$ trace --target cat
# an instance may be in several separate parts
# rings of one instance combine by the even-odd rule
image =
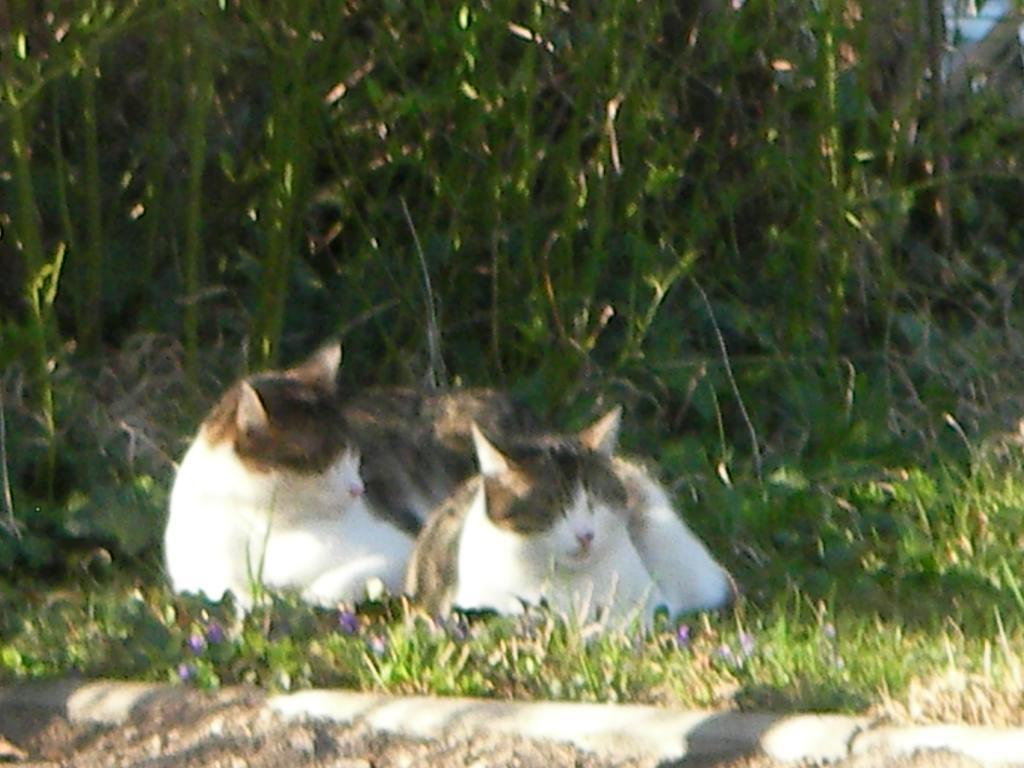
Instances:
[[[616,408],[573,437],[562,437],[537,433],[503,445],[500,449],[475,425],[471,430],[480,473],[463,484],[428,520],[418,538],[407,568],[405,590],[430,615],[443,615],[454,609],[520,613],[528,606],[546,602],[554,611],[583,620],[597,618],[623,627],[635,618],[648,627],[657,607],[665,605],[672,614],[724,606],[735,592],[729,573],[716,562],[672,508],[666,492],[640,464],[614,455],[621,422],[621,408]]]
[[[528,423],[527,410],[493,390],[468,390],[451,393],[423,393],[399,388],[372,390],[356,394],[340,392],[337,379],[341,358],[341,346],[332,343],[291,369],[256,374],[231,386],[207,416],[181,462],[173,484],[164,539],[166,569],[174,591],[202,593],[215,600],[230,590],[242,612],[249,610],[264,587],[296,590],[305,601],[325,605],[358,601],[371,583],[398,592],[414,539],[429,511],[449,494],[472,470],[468,452],[470,424],[477,418],[496,430]]]
[[[530,410],[504,393],[484,388],[468,388],[445,392],[426,392],[402,387],[379,387],[343,394],[341,408],[345,429],[359,445],[363,457],[362,474],[372,505],[406,519],[408,529],[417,531],[433,509],[451,494],[455,488],[475,471],[471,440],[471,425],[477,422],[496,434],[515,434],[536,429],[536,419]]]
[[[358,449],[345,440],[336,388],[340,347],[330,345],[292,369],[258,374],[234,384],[211,410],[181,462],[173,484],[164,544],[167,572],[175,592],[200,592],[215,600],[230,590],[243,612],[251,608],[262,587],[295,589],[309,602],[324,603],[358,598],[368,579],[377,578],[394,586],[410,551],[415,533],[405,520],[389,521],[369,511]]]

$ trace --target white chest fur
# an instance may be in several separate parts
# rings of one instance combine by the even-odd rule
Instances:
[[[457,581],[453,605],[465,609],[492,609],[504,613],[517,613],[523,610],[522,602],[538,603],[542,595],[543,577],[548,565],[542,552],[537,552],[527,538],[495,526],[486,515],[484,494],[482,488],[476,495],[466,516],[458,542]]]
[[[175,591],[202,592],[215,599],[230,589],[244,609],[251,605],[256,585],[299,590],[309,601],[328,604],[363,597],[367,580],[379,577],[390,590],[400,589],[402,572],[412,546],[411,537],[373,516],[363,496],[352,494],[353,487],[358,487],[358,457],[346,454],[322,473],[304,474],[281,470],[255,472],[240,463],[229,444],[210,445],[201,434],[186,453],[179,469],[171,495],[169,520],[165,535],[165,552],[168,574]]]

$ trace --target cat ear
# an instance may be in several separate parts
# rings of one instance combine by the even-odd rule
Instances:
[[[617,446],[621,423],[622,407],[618,405],[591,425],[580,432],[578,436],[581,443],[587,449],[609,456],[614,452]]]
[[[480,471],[486,477],[494,477],[507,473],[511,467],[509,460],[486,438],[474,421],[471,426],[472,437]]]
[[[236,414],[236,424],[240,432],[250,434],[261,431],[267,428],[269,420],[266,410],[256,390],[247,382],[243,381],[240,385],[241,389]]]
[[[323,347],[302,363],[288,371],[291,376],[311,385],[321,387],[328,390],[335,389],[338,371],[342,360],[342,349],[340,343],[334,342]]]

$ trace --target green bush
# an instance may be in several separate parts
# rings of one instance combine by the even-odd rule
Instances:
[[[666,476],[702,494],[716,471],[736,483],[802,472],[814,483],[928,461],[936,449],[963,461],[964,443],[944,417],[976,436],[1004,423],[1015,407],[1005,379],[1020,349],[1010,297],[1020,277],[1020,124],[1003,112],[998,93],[937,93],[926,76],[933,41],[916,3],[749,1],[745,3],[551,2],[412,3],[315,0],[163,3],[80,1],[12,5],[0,46],[3,105],[0,140],[0,353],[8,418],[8,454],[22,541],[1,534],[0,567],[57,568],[77,545],[99,543],[119,556],[153,558],[174,459],[216,387],[248,367],[288,362],[330,335],[344,338],[346,384],[423,380],[430,366],[427,318],[436,315],[445,367],[455,381],[510,386],[564,427],[581,423],[598,400],[627,402],[632,418],[627,445],[659,461]],[[738,513],[697,526],[723,543],[749,523]]]

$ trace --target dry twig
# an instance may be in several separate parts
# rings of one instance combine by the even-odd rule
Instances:
[[[428,350],[430,362],[430,369],[429,378],[432,388],[447,387],[448,383],[447,373],[441,351],[441,337],[437,319],[437,308],[425,256],[417,232],[404,196],[400,200],[403,213],[412,235],[422,274],[427,308],[426,314]]]
[[[695,278],[691,278],[702,299],[711,321],[722,358],[725,371],[733,393],[748,431],[751,444],[755,474],[759,482],[763,482],[762,462],[757,434],[743,400],[733,373],[724,339],[708,298],[703,288]]]

